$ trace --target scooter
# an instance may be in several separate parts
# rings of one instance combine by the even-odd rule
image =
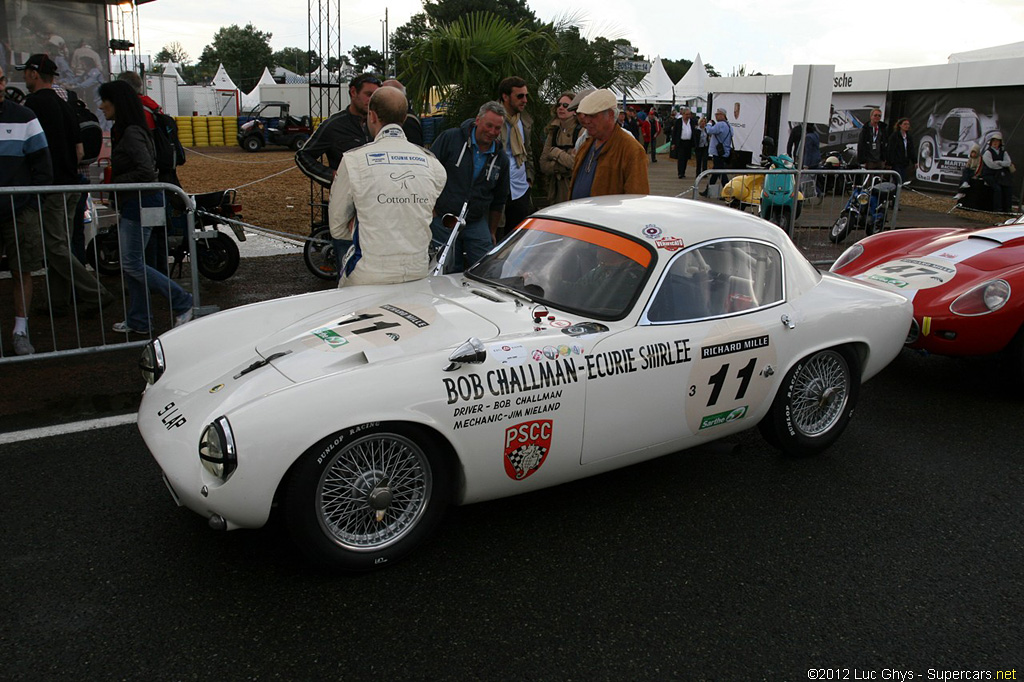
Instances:
[[[219,230],[219,225],[227,223],[239,241],[245,241],[245,234],[241,226],[232,222],[240,218],[241,205],[237,203],[234,189],[191,195],[196,205],[194,224],[197,264],[199,272],[209,279],[219,281],[227,279],[236,272],[240,262],[240,253],[234,239]],[[114,276],[120,275],[120,263],[116,208],[113,203],[93,202],[89,217],[90,221],[85,225],[86,261],[102,274]],[[168,270],[174,276],[181,276],[184,263],[190,259],[189,242],[185,234],[187,222],[184,215],[172,216],[168,230],[168,254],[173,260]]]
[[[788,231],[790,222],[789,213],[795,211],[795,219],[800,217],[804,196],[802,192],[797,191],[795,175],[790,173],[770,172],[765,176],[760,201],[760,217],[774,223],[783,229]],[[796,168],[792,158],[787,155],[783,154],[769,157],[774,170],[783,170],[790,171]]]
[[[868,236],[883,230],[895,205],[896,184],[889,182],[883,182],[877,177],[872,177],[867,183],[853,187],[849,200],[829,232],[829,240],[834,243],[841,243],[853,228],[863,228]]]

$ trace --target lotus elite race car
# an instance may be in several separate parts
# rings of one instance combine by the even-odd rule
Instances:
[[[909,347],[947,356],[974,356],[1009,351],[1014,373],[1024,382],[1024,219],[1013,223],[984,229],[922,228],[886,232],[869,237],[850,247],[833,265],[832,270],[903,294],[914,304],[914,321],[906,342]]]
[[[260,528],[277,507],[294,539],[311,557],[334,568],[362,570],[394,561],[422,542],[449,503],[464,504],[529,492],[665,455],[759,425],[769,441],[793,456],[818,453],[836,440],[851,418],[861,382],[883,369],[899,353],[911,321],[911,306],[904,297],[814,269],[779,228],[751,215],[681,199],[620,196],[570,201],[537,212],[468,271],[396,285],[351,287],[273,300],[219,312],[168,332],[146,347],[141,362],[148,383],[137,422],[176,502],[204,516],[214,529]]]

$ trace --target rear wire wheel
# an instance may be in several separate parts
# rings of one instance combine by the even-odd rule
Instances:
[[[849,349],[836,348],[819,351],[801,360],[785,376],[770,411],[758,425],[767,441],[788,455],[800,457],[815,455],[832,445],[846,427],[852,415],[859,393],[860,381],[858,364]]]

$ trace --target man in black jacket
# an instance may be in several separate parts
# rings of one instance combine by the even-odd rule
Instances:
[[[344,153],[352,149],[365,145],[373,140],[366,126],[366,119],[370,97],[381,85],[381,80],[373,74],[363,73],[353,78],[349,85],[350,104],[346,109],[331,116],[319,126],[295,155],[295,163],[305,175],[325,188],[330,189]],[[332,239],[337,266],[340,274],[344,255],[352,244],[350,240]],[[321,159],[326,154],[328,164],[323,164]]]
[[[352,78],[349,87],[350,104],[346,109],[331,116],[323,122],[295,155],[296,164],[303,173],[324,187],[330,187],[343,154],[348,151],[373,141],[366,127],[366,118],[370,96],[382,83],[374,74],[364,73]],[[322,163],[320,158],[327,156],[327,165]]]
[[[37,311],[62,316],[68,314],[70,302],[79,311],[94,311],[99,307],[113,302],[114,298],[70,251],[70,238],[80,196],[78,193],[49,193],[42,201],[44,237],[50,303],[38,306]],[[79,124],[75,113],[53,88],[53,81],[57,73],[57,65],[46,54],[33,54],[20,69],[24,71],[26,86],[30,93],[24,102],[36,115],[46,135],[53,173],[53,183],[57,185],[74,185],[80,182],[78,166],[83,154]]]
[[[505,110],[499,102],[491,101],[482,105],[475,119],[467,119],[460,127],[446,130],[433,143],[431,150],[445,168],[447,175],[446,185],[434,207],[434,218],[431,224],[434,244],[444,245],[451,233],[442,225],[441,218],[445,213],[460,214],[464,203],[468,203],[466,221],[449,263],[448,271],[457,272],[481,259],[494,244],[493,237],[502,216],[510,192],[508,156],[504,152],[499,137],[505,118]]]
[[[884,123],[882,123],[882,111],[876,108],[871,110],[869,122],[862,127],[859,135],[857,149],[857,160],[866,170],[880,170],[885,168],[887,155],[887,137]]]
[[[684,107],[681,111],[681,115],[673,122],[671,143],[676,153],[678,178],[684,178],[688,162],[699,139],[700,133],[697,123],[688,107]]]

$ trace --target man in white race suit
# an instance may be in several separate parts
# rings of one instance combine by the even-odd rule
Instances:
[[[381,87],[373,93],[369,103],[367,125],[375,141],[349,151],[343,156],[331,189],[329,208],[330,232],[335,239],[351,239],[353,243],[346,256],[338,286],[399,283],[423,278],[429,274],[428,248],[431,237],[430,225],[433,208],[446,183],[447,176],[443,165],[428,151],[407,141],[402,125],[407,115],[408,105],[404,94],[395,87]]]

